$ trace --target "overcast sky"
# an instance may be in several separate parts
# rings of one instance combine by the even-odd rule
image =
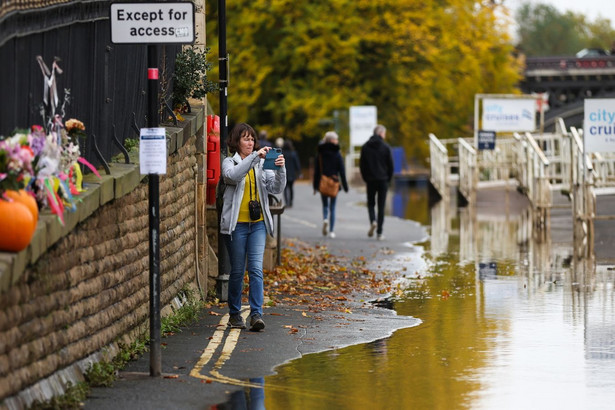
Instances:
[[[607,18],[611,20],[612,25],[615,26],[615,1],[611,0],[503,0],[503,4],[513,10],[525,3],[538,4],[549,4],[553,6],[562,13],[569,11],[584,14],[592,21],[599,17]]]

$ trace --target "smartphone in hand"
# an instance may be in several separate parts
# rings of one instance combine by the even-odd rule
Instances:
[[[281,148],[272,148],[272,149],[268,151],[266,155],[265,160],[263,167],[263,169],[268,169],[275,170],[280,168],[280,166],[275,165],[275,161],[282,153],[282,152]]]

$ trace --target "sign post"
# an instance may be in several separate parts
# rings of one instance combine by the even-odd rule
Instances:
[[[111,39],[113,44],[147,44],[147,73],[148,83],[147,128],[141,129],[139,152],[141,174],[148,174],[149,257],[150,315],[150,376],[157,377],[161,375],[160,263],[159,174],[166,174],[166,137],[164,128],[158,128],[159,122],[158,114],[159,108],[158,88],[159,84],[158,53],[158,44],[193,44],[195,39],[194,28],[194,2],[169,2],[167,3],[112,3],[110,7]]]

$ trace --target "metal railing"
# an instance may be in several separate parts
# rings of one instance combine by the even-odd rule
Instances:
[[[549,160],[546,157],[534,138],[531,133],[527,132],[522,135],[516,133],[515,136],[520,146],[517,152],[519,163],[518,174],[518,179],[521,189],[527,196],[534,209],[536,210],[535,221],[539,227],[543,227],[547,224],[552,202],[551,193],[551,188],[548,175]]]
[[[571,160],[570,159],[570,141],[568,136],[562,118],[556,119],[556,129],[554,133],[531,134],[549,162],[548,172],[548,176],[550,183],[555,184],[569,185]]]
[[[571,152],[572,166],[570,192],[572,193],[572,202],[574,226],[573,234],[575,238],[593,237],[594,227],[594,220],[596,209],[596,199],[594,187],[594,182],[596,175],[591,160],[585,153],[581,134],[576,128],[571,127],[570,131],[571,135]]]
[[[459,170],[459,183],[458,188],[460,192],[468,202],[473,203],[475,202],[478,183],[477,151],[467,142],[463,139],[459,137],[458,142]]]
[[[448,151],[440,141],[434,134],[429,134],[430,144],[430,181],[443,199],[448,200],[450,195],[449,178],[450,171],[449,164]]]

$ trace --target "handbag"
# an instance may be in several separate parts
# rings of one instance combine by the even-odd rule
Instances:
[[[329,197],[336,197],[340,189],[340,185],[337,174],[330,177],[323,174],[322,171],[322,156],[319,156],[320,164],[320,170],[321,172],[319,184],[319,192],[323,195]]]

